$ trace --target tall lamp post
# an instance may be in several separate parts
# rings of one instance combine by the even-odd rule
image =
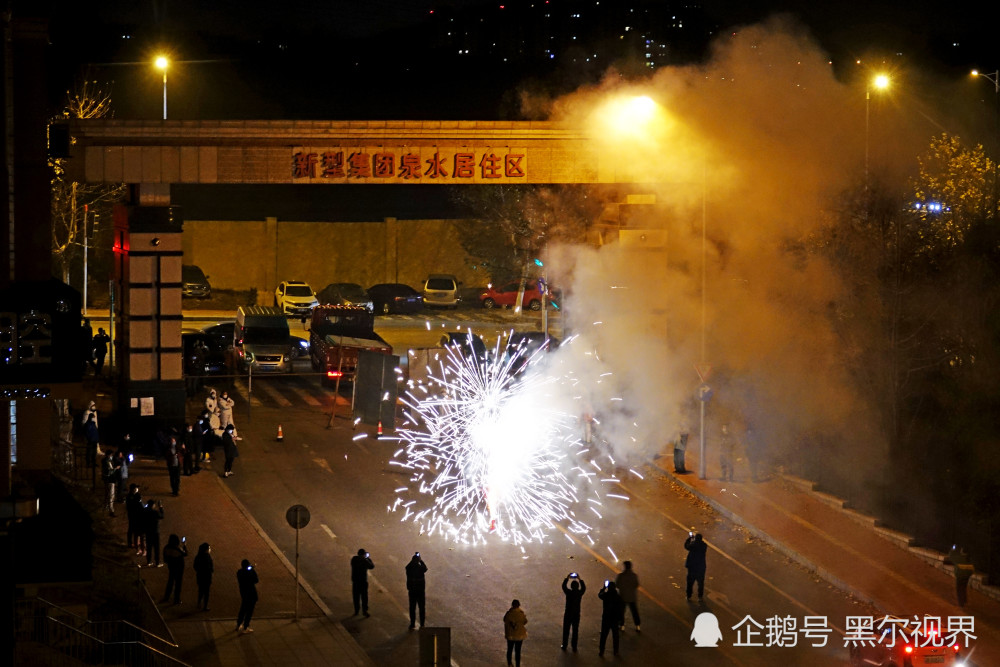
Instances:
[[[869,164],[870,142],[869,138],[870,134],[870,102],[872,89],[883,90],[889,86],[890,81],[888,76],[884,74],[878,74],[871,80],[866,88],[865,134],[865,188],[867,191],[869,184]]]
[[[163,56],[158,56],[155,60],[155,68],[162,70],[163,92],[163,119],[167,120],[167,72],[169,65],[169,61],[167,57]]]
[[[994,84],[995,92],[994,126],[993,143],[993,155],[994,161],[1000,160],[1000,69],[991,73],[984,73],[977,70],[972,70],[971,74],[975,77],[981,77]],[[994,191],[993,216],[997,215],[998,203],[1000,199],[1000,184],[998,184],[998,175],[994,169]]]

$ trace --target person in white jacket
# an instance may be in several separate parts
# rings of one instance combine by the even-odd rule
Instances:
[[[220,424],[220,428],[224,429],[229,425],[233,425],[233,420],[232,416],[233,412],[234,400],[228,396],[228,392],[223,391],[221,396],[218,400],[218,405]]]

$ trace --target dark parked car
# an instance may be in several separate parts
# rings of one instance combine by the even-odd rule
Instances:
[[[201,331],[183,331],[181,335],[183,354],[183,370],[188,390],[192,393],[196,392],[203,384],[206,377],[228,375],[227,355],[225,349],[221,347],[217,339]]]
[[[441,336],[441,347],[454,349],[461,357],[473,357],[481,364],[487,360],[488,354],[487,348],[485,343],[479,335],[465,332],[449,332]]]
[[[369,312],[373,312],[373,300],[367,292],[360,285],[353,283],[331,283],[317,293],[316,298],[320,304],[331,305],[361,306],[367,308]]]
[[[374,313],[379,314],[402,313],[417,312],[423,310],[424,305],[423,296],[411,287],[407,285],[398,283],[386,283],[372,286],[367,290],[374,306]]]
[[[213,339],[219,348],[225,353],[230,353],[233,347],[234,320],[226,320],[202,327],[200,331]]]
[[[182,297],[210,298],[211,294],[211,287],[208,281],[208,277],[203,273],[202,269],[195,265],[182,265]]]

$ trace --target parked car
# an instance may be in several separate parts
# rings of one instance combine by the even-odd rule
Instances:
[[[226,353],[231,353],[233,346],[233,342],[234,326],[235,320],[224,320],[201,327],[200,331],[212,338],[219,349]]]
[[[457,308],[460,300],[459,291],[460,283],[453,274],[430,274],[424,283],[422,294],[425,305]]]
[[[519,281],[506,283],[499,287],[488,285],[486,290],[480,294],[480,304],[487,309],[491,309],[499,307],[510,308],[515,305],[520,285]],[[541,309],[543,296],[537,281],[527,281],[522,300],[522,309],[537,311]]]
[[[275,306],[286,315],[308,315],[312,308],[318,303],[315,293],[307,283],[300,281],[282,281],[275,291]]]
[[[875,619],[871,632],[872,641],[853,641],[849,647],[850,667],[918,667],[931,664],[947,667],[964,667],[966,662],[962,654],[962,647],[957,638],[946,641],[947,636],[938,634],[939,630],[925,632],[925,628],[913,628],[913,620],[890,615]]]
[[[194,393],[204,384],[204,377],[224,375],[229,373],[226,350],[220,345],[218,340],[201,331],[193,330],[185,330],[181,332],[183,361],[183,371],[189,393]]]
[[[365,307],[370,312],[374,311],[373,300],[363,287],[354,283],[331,283],[316,294],[318,303],[326,305],[337,305],[360,306]]]
[[[485,343],[479,335],[467,332],[448,332],[442,335],[440,343],[441,347],[454,349],[459,356],[466,357],[471,357],[481,364],[487,360],[488,355],[488,351]]]
[[[309,356],[310,348],[310,344],[308,339],[298,336],[292,335],[290,336],[291,346],[290,358],[293,360]]]
[[[419,312],[424,308],[424,299],[422,295],[408,285],[397,283],[384,283],[372,286],[368,289],[368,293],[373,303],[375,313],[382,314]]]
[[[195,265],[182,265],[182,297],[209,298],[211,295],[211,286],[208,280],[208,276],[205,275],[201,268]]]

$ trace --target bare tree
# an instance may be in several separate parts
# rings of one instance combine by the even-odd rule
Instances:
[[[52,173],[51,189],[52,245],[53,263],[58,262],[58,272],[63,282],[70,283],[70,267],[83,243],[86,230],[85,212],[94,219],[111,220],[111,206],[124,199],[125,185],[89,184],[66,180],[64,160],[59,158],[50,158],[49,163]],[[113,116],[110,94],[95,82],[89,81],[83,83],[76,92],[67,92],[67,100],[61,118],[89,119]]]

